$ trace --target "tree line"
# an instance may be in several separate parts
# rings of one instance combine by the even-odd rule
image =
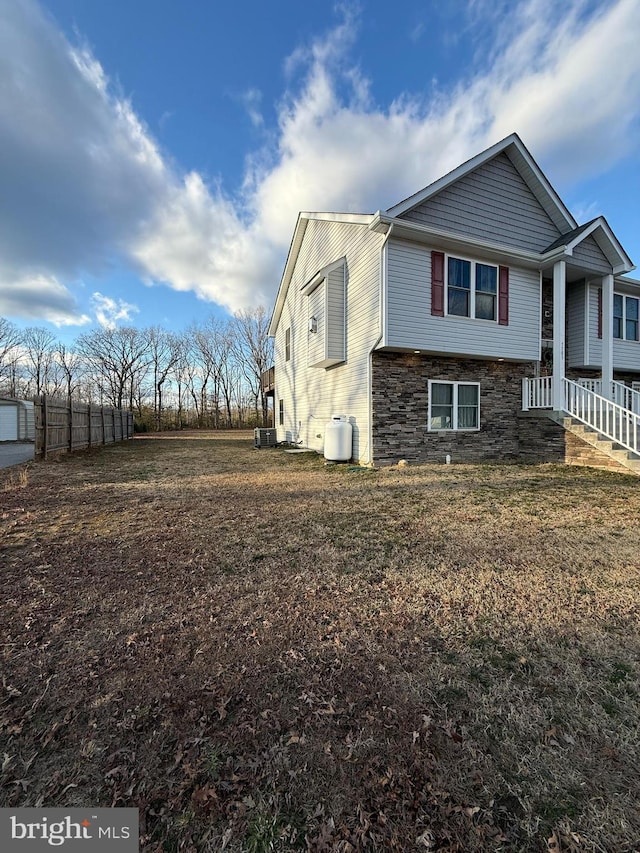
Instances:
[[[227,428],[268,425],[270,415],[267,398],[262,390],[261,375],[272,365],[273,349],[267,334],[269,319],[265,307],[242,312],[224,320],[211,316],[177,334],[156,326],[144,329],[122,326],[111,328],[100,327],[78,336],[71,346],[60,342],[50,330],[37,326],[20,329],[8,319],[0,317],[0,396],[28,399],[44,394],[100,405],[132,409],[138,429]]]

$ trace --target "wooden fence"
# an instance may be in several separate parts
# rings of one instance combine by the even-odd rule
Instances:
[[[51,398],[44,395],[34,401],[35,413],[36,454],[40,454],[46,459],[48,452],[64,450],[73,451],[118,442],[132,438],[134,431],[133,413],[129,411],[103,407],[71,401]]]

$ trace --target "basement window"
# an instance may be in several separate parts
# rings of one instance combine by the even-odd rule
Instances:
[[[480,421],[479,416],[479,383],[448,382],[429,380],[428,431],[475,431],[479,430]]]

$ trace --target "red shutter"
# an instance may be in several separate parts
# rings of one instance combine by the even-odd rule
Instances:
[[[437,316],[444,316],[444,253],[433,251],[431,253],[431,314]]]
[[[600,340],[602,337],[602,288],[598,288],[598,307],[597,330],[597,336]]]
[[[498,305],[498,321],[500,325],[509,325],[509,267],[499,266],[499,282]]]

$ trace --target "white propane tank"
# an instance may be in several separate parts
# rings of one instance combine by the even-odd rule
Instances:
[[[338,414],[332,416],[330,421],[325,426],[324,458],[328,461],[341,462],[351,461],[352,453],[352,425],[347,420],[347,416]]]

